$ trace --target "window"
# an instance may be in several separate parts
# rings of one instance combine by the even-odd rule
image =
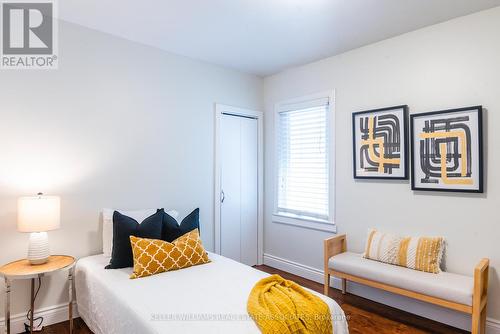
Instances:
[[[330,124],[330,97],[316,97],[292,103],[282,103],[277,106],[277,148],[276,152],[277,158],[277,196],[275,208],[275,215],[325,223],[332,222],[331,187],[332,179],[330,155],[331,150],[330,137],[331,133]]]

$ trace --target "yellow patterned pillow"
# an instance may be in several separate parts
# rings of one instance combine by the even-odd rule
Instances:
[[[149,276],[168,271],[176,270],[210,262],[207,253],[204,248],[200,239],[198,229],[187,233],[170,243],[162,240],[140,238],[132,236],[130,237],[134,261],[134,270],[130,278],[132,279]]]
[[[369,231],[364,256],[366,258],[430,273],[439,273],[441,260],[445,244],[443,237],[403,237],[391,234],[383,233],[373,229]]]

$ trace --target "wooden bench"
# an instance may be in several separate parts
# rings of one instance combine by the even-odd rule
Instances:
[[[328,295],[330,284],[330,275],[341,279],[341,293],[346,294],[346,282],[351,281],[440,306],[472,315],[472,334],[485,333],[489,259],[482,259],[475,268],[473,277],[460,275],[444,272],[437,274],[427,273],[363,258],[361,254],[347,252],[346,235],[339,235],[324,240],[324,294]]]

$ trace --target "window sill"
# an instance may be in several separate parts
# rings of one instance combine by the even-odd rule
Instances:
[[[323,221],[312,219],[297,217],[292,217],[287,215],[279,214],[274,213],[272,219],[272,221],[275,223],[283,224],[300,227],[308,229],[316,230],[335,233],[337,232],[336,224],[332,221]]]

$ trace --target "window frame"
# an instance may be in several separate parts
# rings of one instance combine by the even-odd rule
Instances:
[[[325,91],[285,100],[279,102],[274,105],[274,150],[273,154],[274,164],[273,176],[274,188],[272,220],[275,223],[279,223],[317,230],[331,232],[336,232],[335,213],[335,182],[335,115],[334,111],[335,99],[335,90]],[[280,112],[285,105],[305,103],[320,99],[324,99],[327,98],[329,103],[327,111],[327,121],[328,151],[328,163],[329,175],[328,192],[329,212],[327,220],[317,219],[311,217],[289,214],[278,211],[279,185],[279,158],[278,145],[280,134],[280,121],[279,123]]]

